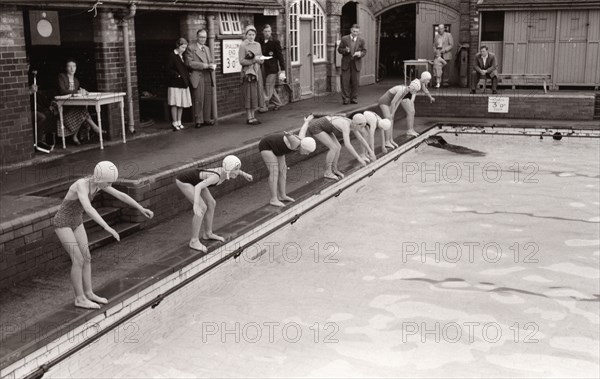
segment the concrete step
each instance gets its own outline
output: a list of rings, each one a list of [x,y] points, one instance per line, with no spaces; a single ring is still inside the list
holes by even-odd
[[[102,229],[91,232],[88,232],[88,238],[90,251],[106,245],[116,241],[113,236],[103,229]],[[140,223],[129,223],[121,222],[110,226],[120,235],[121,240],[126,237],[140,230]]]
[[[106,207],[95,208],[96,210],[105,221],[111,226],[120,222],[120,208]],[[84,224],[87,234],[98,230],[103,230],[101,226],[96,223],[91,217],[84,213],[83,218]]]

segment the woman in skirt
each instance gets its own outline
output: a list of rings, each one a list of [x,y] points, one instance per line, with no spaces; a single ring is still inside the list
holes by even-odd
[[[188,108],[192,106],[191,94],[189,88],[189,74],[184,62],[183,54],[186,50],[188,45],[187,39],[179,38],[175,44],[175,49],[169,55],[167,63],[167,71],[169,80],[168,91],[168,103],[171,107],[172,125],[173,132],[184,128],[181,120],[182,118],[183,108]]]
[[[255,39],[257,33],[256,28],[252,25],[248,25],[245,30],[245,39],[240,46],[238,54],[240,63],[242,67],[242,94],[243,105],[246,110],[247,118],[247,124],[256,125],[261,123],[255,117],[255,110],[258,108],[263,108],[264,103],[263,82],[261,67],[264,61],[261,46]]]
[[[107,299],[96,295],[92,290],[91,271],[91,257],[89,249],[88,238],[83,223],[82,214],[86,213],[98,224],[118,241],[120,241],[119,234],[107,224],[91,204],[95,195],[102,191],[111,195],[117,199],[137,209],[147,218],[153,218],[153,212],[143,207],[129,196],[115,189],[110,185],[118,179],[118,171],[116,166],[108,161],[102,161],[95,166],[93,175],[79,179],[71,185],[62,203],[53,220],[55,232],[66,251],[70,256],[72,263],[70,275],[75,294],[74,306],[89,309],[99,309],[101,304],[107,304]]]
[[[89,136],[89,125],[96,133],[100,134],[100,128],[95,124],[87,110],[87,107],[75,106],[64,106],[63,111],[64,137],[72,136],[73,141],[76,145],[80,145],[78,134],[81,128],[84,127],[83,132]],[[74,60],[70,59],[66,61],[66,73],[60,73],[58,77],[58,95],[87,95],[88,91],[80,87],[80,83],[75,76],[77,65]],[[58,123],[58,135],[62,138],[62,128]]]

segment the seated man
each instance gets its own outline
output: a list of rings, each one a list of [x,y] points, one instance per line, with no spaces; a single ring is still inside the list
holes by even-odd
[[[492,86],[492,93],[497,95],[497,85],[498,81],[497,74],[497,64],[495,55],[493,53],[489,53],[487,46],[483,45],[480,49],[480,53],[476,54],[474,64],[474,69],[471,74],[471,94],[475,94],[477,84],[482,77],[491,78]]]

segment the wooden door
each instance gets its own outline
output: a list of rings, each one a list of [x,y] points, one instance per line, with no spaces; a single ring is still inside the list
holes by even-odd
[[[553,72],[555,49],[557,11],[540,11],[530,13],[531,16],[528,21],[528,40],[527,53],[525,67],[525,72],[529,74],[552,74]]]
[[[370,11],[364,5],[360,4],[357,7],[357,22],[360,27],[361,32],[361,36],[365,41],[367,53],[365,57],[362,58],[362,67],[360,75],[360,85],[366,85],[375,83],[375,64],[378,53],[376,50],[376,38],[377,40],[376,30],[377,24],[376,19]]]
[[[527,41],[527,33],[529,22],[530,12],[515,12],[511,11],[505,13],[504,32],[503,57],[502,68],[503,73],[521,74],[526,72]]]
[[[312,19],[300,20],[299,39],[299,60],[301,65],[300,68],[300,80],[301,96],[311,96],[313,93],[313,59],[312,50],[313,46],[312,39]]]
[[[586,55],[585,78],[585,84],[591,84],[600,85],[600,10],[590,10],[588,17],[588,33]]]
[[[579,10],[575,11],[560,11],[559,39],[558,58],[558,66],[557,77],[555,81],[558,84],[584,84],[585,80],[586,52],[587,48],[588,28],[587,24],[588,20],[588,10]]]

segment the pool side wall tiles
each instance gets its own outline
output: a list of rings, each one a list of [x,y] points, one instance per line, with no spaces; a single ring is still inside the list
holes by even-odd
[[[316,194],[280,213],[268,226],[264,224],[257,227],[248,233],[238,237],[205,256],[191,263],[174,273],[153,284],[150,289],[146,289],[108,308],[104,313],[81,325],[51,343],[0,371],[0,378],[13,376],[20,377],[28,375],[42,365],[59,356],[68,352],[95,335],[93,331],[110,329],[114,324],[159,295],[173,288],[179,283],[199,272],[235,250],[235,246],[242,246],[261,236],[263,236],[276,229],[281,223],[290,221],[298,214],[321,201],[327,196],[332,194],[353,184],[355,178],[361,177],[369,172],[386,164],[392,160],[399,154],[411,149],[426,138],[438,132],[437,128],[428,132],[402,146],[392,154],[388,154],[367,167],[362,168],[353,174],[326,188],[320,194]],[[195,280],[177,291],[184,291],[194,287]],[[152,308],[148,308],[141,313],[151,314]]]

